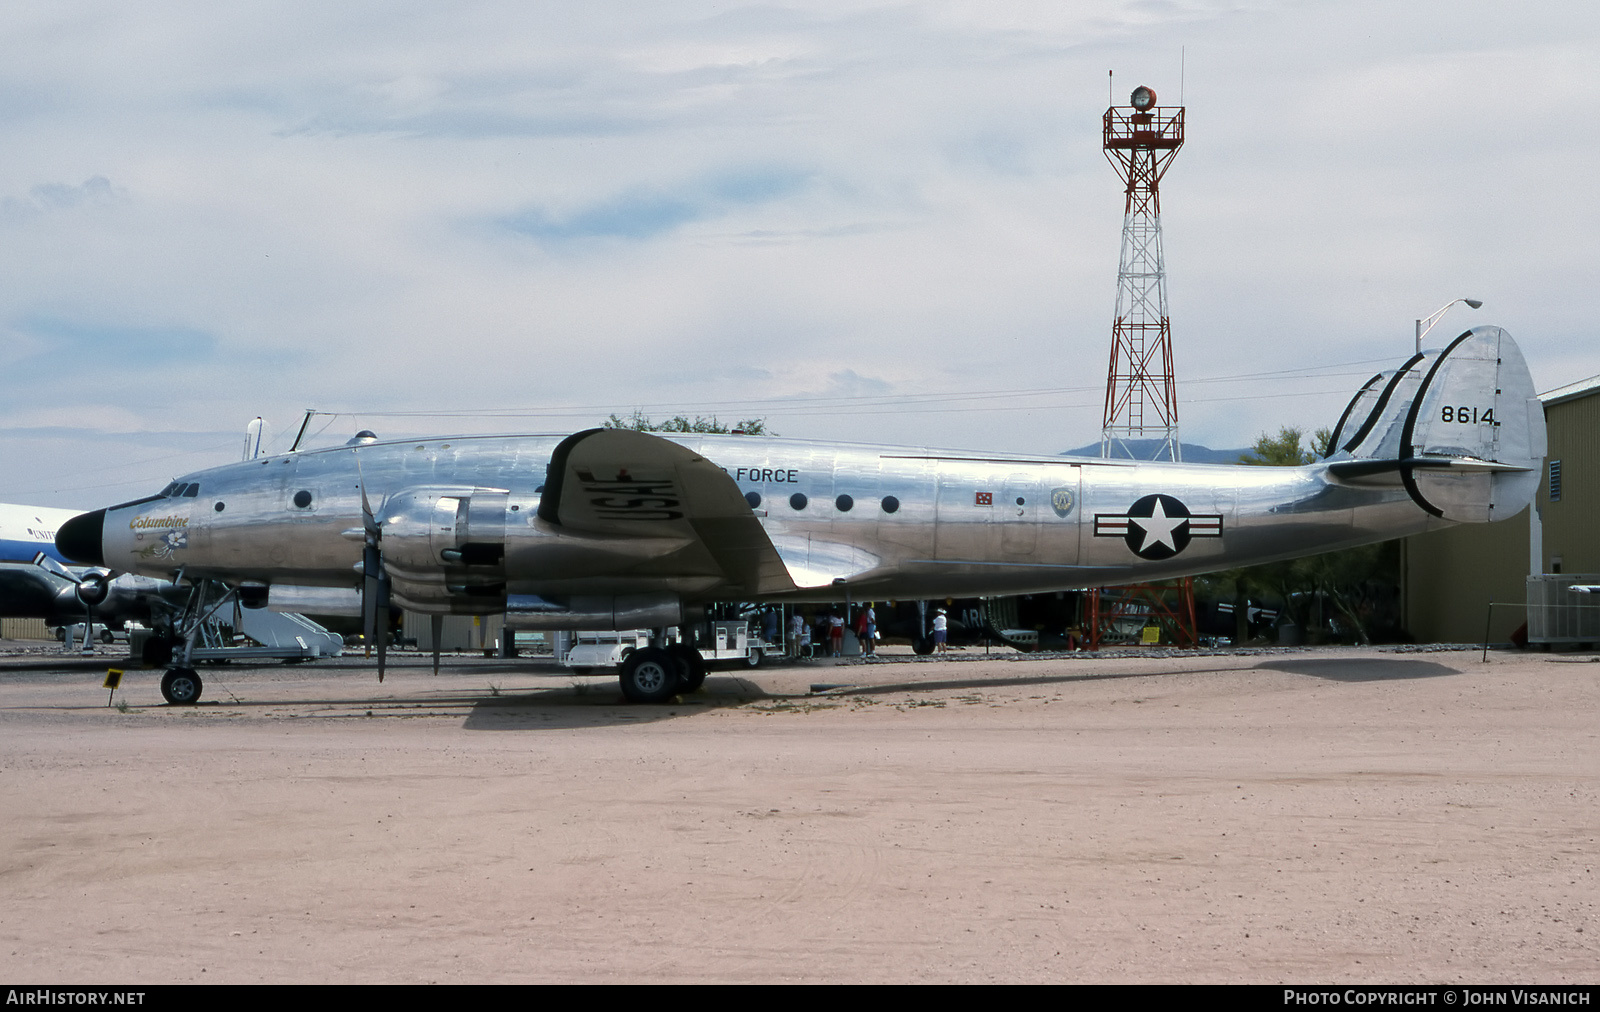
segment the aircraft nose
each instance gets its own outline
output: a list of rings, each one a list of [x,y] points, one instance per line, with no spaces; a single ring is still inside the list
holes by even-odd
[[[104,566],[102,538],[106,509],[100,509],[71,518],[59,528],[55,541],[56,546],[61,555],[74,562],[85,565]]]

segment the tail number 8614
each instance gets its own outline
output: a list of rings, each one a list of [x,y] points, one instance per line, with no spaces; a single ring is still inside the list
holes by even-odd
[[[1441,409],[1441,421],[1446,423],[1467,424],[1497,424],[1494,418],[1493,408],[1481,409],[1474,407],[1445,405]]]

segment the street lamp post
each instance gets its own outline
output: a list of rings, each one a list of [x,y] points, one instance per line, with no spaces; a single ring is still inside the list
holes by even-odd
[[[1419,355],[1422,350],[1422,341],[1424,336],[1441,320],[1448,310],[1458,303],[1464,303],[1470,308],[1475,310],[1481,307],[1483,303],[1479,300],[1461,298],[1452,301],[1427,317],[1416,320],[1416,351]]]

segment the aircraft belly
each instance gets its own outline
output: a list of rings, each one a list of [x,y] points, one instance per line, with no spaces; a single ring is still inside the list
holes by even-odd
[[[554,599],[591,595],[624,596],[646,593],[676,595],[687,603],[701,603],[718,600],[740,600],[749,598],[717,577],[652,576],[628,574],[617,576],[517,579],[507,581],[507,593],[513,595],[530,595]]]

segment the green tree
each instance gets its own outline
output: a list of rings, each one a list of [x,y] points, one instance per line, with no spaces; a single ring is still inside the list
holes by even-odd
[[[692,421],[685,415],[677,415],[658,423],[636,409],[630,417],[625,419],[614,413],[602,423],[603,427],[651,432],[760,435],[776,435],[767,431],[765,419],[744,419],[731,426],[721,422],[714,416],[710,417],[696,416]]]
[[[1328,444],[1331,439],[1331,431],[1325,428],[1317,430],[1311,438],[1311,445],[1302,450],[1303,430],[1294,427],[1284,426],[1275,437],[1262,434],[1251,449],[1239,458],[1239,463],[1262,466],[1297,466],[1310,463],[1327,455]]]

